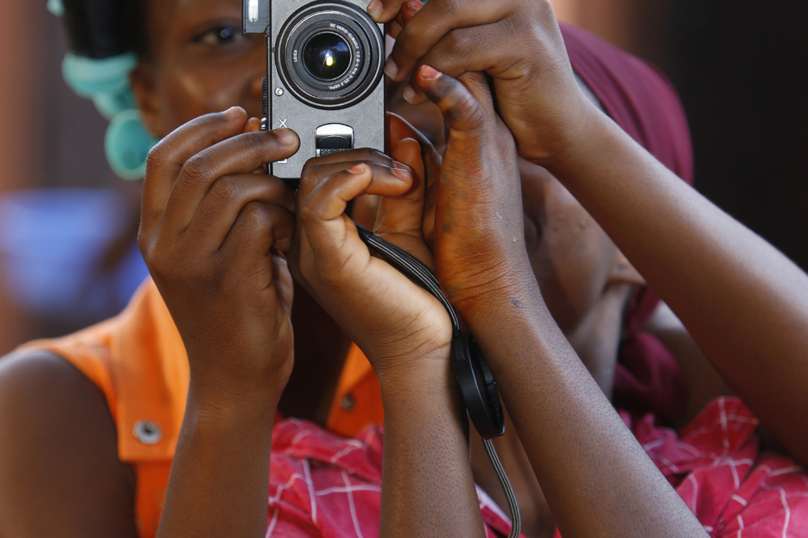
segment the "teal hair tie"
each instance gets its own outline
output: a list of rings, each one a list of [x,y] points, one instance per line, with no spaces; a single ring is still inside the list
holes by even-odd
[[[130,53],[103,59],[93,59],[68,53],[63,61],[62,68],[64,79],[73,91],[82,97],[91,98],[102,93],[121,93],[129,90],[129,75],[138,63],[137,54]]]
[[[131,109],[120,112],[113,117],[107,130],[105,141],[105,150],[108,161],[114,172],[120,177],[127,180],[139,180],[144,178],[148,153],[157,142],[144,128],[139,111]]]
[[[63,76],[69,87],[78,95],[92,100],[100,114],[110,121],[105,138],[105,152],[109,163],[114,172],[124,180],[138,180],[144,178],[146,161],[149,152],[158,140],[150,136],[144,127],[130,87],[129,76],[139,60],[134,52],[122,55],[104,59],[95,59],[69,54],[65,58],[62,65]]]
[[[129,76],[138,63],[138,57],[134,52],[102,59],[95,59],[68,53],[62,64],[63,77],[70,88],[78,95],[92,100],[100,114],[110,121],[105,138],[105,152],[110,166],[119,177],[128,180],[138,180],[144,177],[148,153],[157,142],[144,128],[140,114],[136,109],[136,105],[129,81]],[[48,0],[47,7],[52,14],[59,17],[65,15],[63,0]]]
[[[98,111],[105,119],[110,120],[118,114],[124,111],[134,109],[137,107],[134,97],[128,86],[125,91],[114,93],[103,93],[93,96],[92,100]]]
[[[65,11],[62,0],[48,0],[47,4],[47,8],[51,14],[58,17],[62,17]]]

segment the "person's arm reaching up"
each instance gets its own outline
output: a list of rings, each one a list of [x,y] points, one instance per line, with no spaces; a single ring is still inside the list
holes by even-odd
[[[438,190],[434,219],[434,249],[438,277],[451,302],[456,306],[480,344],[490,364],[506,406],[560,530],[565,538],[598,536],[675,537],[706,536],[703,527],[645,453],[572,348],[546,308],[527,257],[524,239],[520,182],[513,139],[507,127],[495,114],[487,80],[479,75],[463,74],[462,83],[425,66],[417,73],[420,87],[441,109],[450,129]]]
[[[234,108],[224,113],[203,116],[177,129],[151,151],[146,172],[139,243],[146,263],[183,339],[190,364],[190,383],[186,411],[175,455],[158,534],[159,538],[231,536],[235,538],[260,537],[266,533],[271,435],[276,406],[293,364],[293,338],[289,317],[292,300],[292,282],[285,263],[272,249],[287,249],[294,229],[294,194],[278,179],[252,172],[264,163],[288,156],[295,152],[298,140],[290,131],[242,133],[252,128],[243,109]]]
[[[799,422],[808,412],[808,276],[780,252],[680,180],[601,113],[591,112],[585,125],[591,136],[577,140],[565,158],[549,168],[598,222],[656,292],[678,316],[728,384],[760,418],[797,461],[808,462],[808,428]]]
[[[364,351],[379,377],[385,416],[385,429],[380,537],[386,538],[422,536],[483,537],[484,529],[473,482],[459,399],[449,357],[452,328],[447,312],[436,299],[383,260],[371,256],[350,218],[344,213],[348,202],[365,193],[384,196],[375,230],[376,234],[431,265],[431,256],[421,234],[425,174],[417,141],[393,141],[391,155],[410,169],[383,155],[363,150],[339,153],[311,161],[303,173],[298,194],[298,225],[289,263],[296,277]]]
[[[797,460],[808,464],[808,360],[808,276],[781,253],[678,179],[589,102],[577,86],[550,0],[515,2],[503,0],[434,0],[421,7],[419,0],[379,0],[372,5],[378,21],[387,22],[401,13],[402,29],[395,25],[397,38],[386,73],[397,81],[408,80],[423,63],[451,76],[480,71],[491,75],[499,112],[514,135],[520,156],[547,168],[566,187],[601,226],[650,285],[683,322],[719,373]],[[420,92],[409,93],[414,103],[425,99]],[[764,183],[778,178],[761,178]]]

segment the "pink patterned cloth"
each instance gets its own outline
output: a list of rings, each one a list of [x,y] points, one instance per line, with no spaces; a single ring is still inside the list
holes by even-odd
[[[748,408],[737,398],[722,398],[711,403],[693,423],[678,434],[674,430],[658,426],[654,415],[634,416],[621,411],[621,416],[654,462],[697,516],[710,535],[716,538],[795,538],[808,536],[808,477],[802,469],[787,458],[759,451],[758,441],[754,434],[758,421]],[[382,433],[376,426],[367,427],[356,439],[343,439],[313,424],[297,420],[288,420],[278,424],[273,433],[267,537],[282,538],[374,538],[378,536],[381,499]],[[488,538],[505,537],[511,528],[507,516],[478,487],[478,496]]]

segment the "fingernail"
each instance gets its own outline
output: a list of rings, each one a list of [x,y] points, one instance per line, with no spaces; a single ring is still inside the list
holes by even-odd
[[[382,14],[383,8],[382,3],[378,0],[372,0],[367,7],[367,11],[370,16],[374,18],[378,18]]]
[[[434,80],[438,78],[441,74],[438,70],[428,65],[423,65],[421,68],[421,75],[423,79],[428,80]]]
[[[364,172],[366,168],[366,164],[359,164],[355,165],[347,170],[349,173],[354,174],[360,174]]]
[[[295,144],[297,140],[296,136],[291,130],[285,129],[281,129],[274,132],[278,140],[282,144],[286,146],[291,146]]]
[[[396,63],[392,57],[388,60],[384,70],[385,74],[391,79],[395,79],[398,72],[398,67]]]
[[[415,90],[410,86],[412,85],[407,84],[404,89],[402,93],[402,95],[403,99],[409,103],[411,103],[414,98],[415,98],[416,94]]]
[[[397,177],[403,181],[409,181],[411,178],[411,173],[409,169],[404,165],[400,163],[395,163],[392,169],[392,173]]]
[[[243,111],[242,107],[234,106],[222,112],[223,115],[231,119],[238,119],[241,115]]]

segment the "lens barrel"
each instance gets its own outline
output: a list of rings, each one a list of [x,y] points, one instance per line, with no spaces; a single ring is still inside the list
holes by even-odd
[[[381,30],[364,12],[352,5],[340,2],[329,1],[308,4],[292,15],[283,26],[279,34],[275,50],[278,73],[283,82],[294,96],[313,107],[326,109],[345,108],[360,101],[372,93],[382,77],[384,53],[384,42]]]

